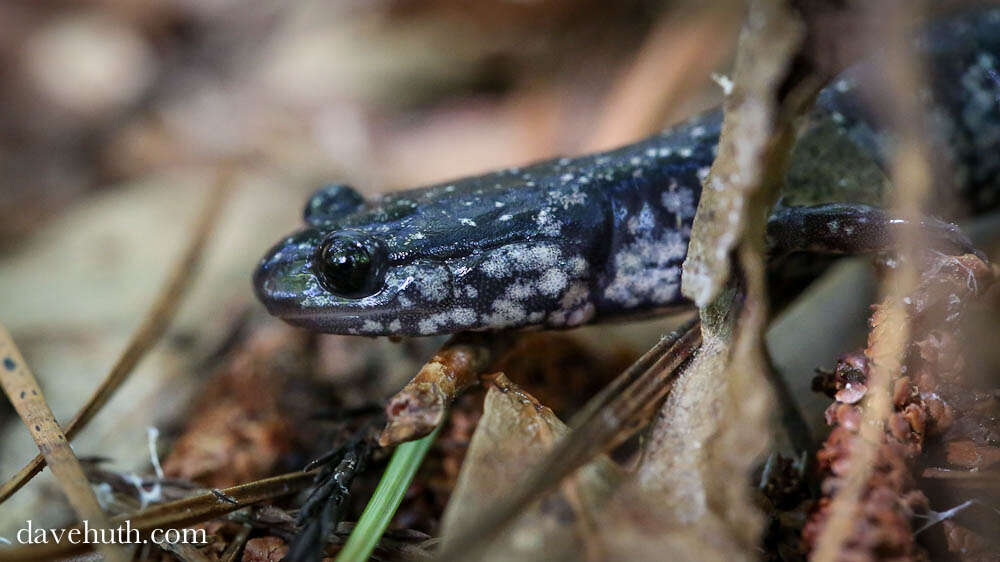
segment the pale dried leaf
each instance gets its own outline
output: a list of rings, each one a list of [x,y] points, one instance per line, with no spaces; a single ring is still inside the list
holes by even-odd
[[[718,295],[729,277],[731,253],[743,236],[749,198],[765,179],[767,168],[760,165],[774,149],[772,142],[776,136],[791,136],[791,122],[778,124],[777,90],[788,71],[791,58],[801,43],[804,31],[800,22],[783,2],[753,2],[741,34],[733,81],[734,89],[724,102],[725,118],[722,127],[718,155],[704,183],[701,200],[694,221],[687,257],[683,268],[682,285],[683,293],[700,307],[704,307]]]
[[[728,314],[737,291],[728,289],[703,315],[703,345],[697,356],[677,382],[651,431],[637,475],[637,484],[663,530],[676,537],[654,537],[655,540],[669,540],[674,547],[683,549],[697,543],[710,559],[749,560],[763,521],[749,498],[749,472],[768,440],[769,393],[763,377],[739,364],[730,365],[734,345],[735,315]],[[760,381],[758,388],[741,393],[733,391],[741,378]]]
[[[442,520],[442,548],[448,549],[449,542],[463,533],[465,525],[480,518],[484,510],[490,509],[511,492],[566,432],[566,426],[548,409],[499,373],[487,394],[482,417],[474,435],[456,487]],[[559,489],[535,502],[477,559],[484,560],[531,559],[581,559],[589,555],[599,555],[602,550],[594,520],[620,478],[617,467],[606,457],[600,457],[563,482]]]

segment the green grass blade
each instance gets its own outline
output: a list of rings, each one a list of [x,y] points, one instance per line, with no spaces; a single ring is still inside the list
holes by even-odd
[[[343,548],[336,557],[336,562],[364,562],[370,557],[400,504],[416,472],[439,431],[440,426],[430,434],[418,440],[400,444],[396,449],[373,495]]]

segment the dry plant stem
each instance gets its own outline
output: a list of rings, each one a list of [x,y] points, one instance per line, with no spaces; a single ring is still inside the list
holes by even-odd
[[[953,475],[987,466],[1000,457],[987,436],[997,431],[989,405],[996,390],[988,378],[970,377],[965,351],[976,347],[965,342],[968,312],[994,303],[981,298],[992,293],[1000,268],[991,267],[974,254],[958,256],[934,255],[923,261],[918,288],[908,295],[907,320],[912,327],[901,370],[891,373],[891,412],[881,431],[885,434],[877,446],[870,478],[865,482],[856,506],[847,544],[837,555],[840,560],[909,559],[922,554],[915,542],[909,516],[925,511],[929,500],[911,472],[941,452],[948,451],[942,459]],[[853,352],[841,357],[835,370],[821,379],[825,390],[837,400],[827,411],[828,420],[834,427],[817,459],[825,475],[821,488],[828,493],[803,530],[803,538],[814,547],[829,519],[829,493],[835,498],[858,460],[856,448],[869,446],[870,438],[858,437],[859,430],[869,427],[862,423],[863,410],[856,404],[868,391],[873,358],[879,356],[870,349],[865,357]],[[894,308],[879,305],[870,322],[877,330],[870,339],[871,348],[879,337],[891,337],[899,319],[884,316]],[[948,494],[954,498],[982,498],[983,489],[960,491],[948,485]],[[947,512],[963,509],[959,506],[941,513],[930,512],[921,529],[951,517]],[[956,552],[953,533],[944,531],[950,550]],[[959,545],[964,560],[972,556]]]
[[[489,367],[511,347],[516,336],[511,333],[490,334],[478,333],[460,333],[449,339],[434,356],[402,390],[391,398],[386,406],[387,423],[379,438],[379,444],[384,447],[393,445],[423,437],[440,425],[452,401],[463,391],[478,382],[480,375],[487,373]]]
[[[904,230],[900,244],[902,264],[889,274],[881,289],[885,319],[872,329],[869,348],[870,358],[869,389],[864,401],[859,444],[852,449],[851,467],[843,486],[833,498],[828,521],[819,538],[811,559],[818,562],[835,562],[852,535],[860,499],[872,474],[874,461],[884,436],[883,428],[892,410],[889,383],[900,370],[912,328],[902,299],[916,288],[919,276],[914,266],[919,258],[921,232],[914,226]],[[908,219],[911,225],[918,225],[922,209],[931,188],[930,152],[925,140],[921,105],[916,96],[921,87],[919,64],[907,48],[906,25],[921,6],[899,0],[893,0],[873,7],[868,15],[884,22],[883,37],[889,39],[884,74],[889,82],[889,95],[886,106],[892,108],[892,121],[900,138],[893,164],[892,178],[895,188],[893,205],[896,215]]]
[[[26,426],[78,517],[93,528],[103,530],[111,528],[108,518],[102,509],[78,459],[70,447],[50,408],[46,402],[36,379],[13,342],[6,328],[0,324],[0,384],[19,416]],[[124,562],[132,557],[118,544],[100,544],[97,548],[107,560]]]
[[[648,423],[650,418],[668,394],[676,375],[695,353],[701,344],[700,323],[693,321],[670,337],[664,338],[589,402],[570,424],[572,428],[546,457],[533,469],[524,482],[513,488],[510,496],[460,531],[448,548],[440,553],[439,560],[471,560],[528,505],[557,486],[560,482],[598,454],[608,451],[628,438]]]
[[[132,529],[136,529],[146,538],[153,529],[171,529],[182,528],[214,519],[252,504],[288,495],[312,486],[316,471],[291,473],[222,489],[223,494],[236,500],[236,504],[220,499],[214,492],[208,492],[192,497],[150,507],[137,513],[111,518],[111,524],[116,527],[129,521]],[[63,543],[58,544],[52,543],[40,546],[0,549],[0,562],[20,560],[47,560],[86,551],[93,545]]]
[[[682,13],[677,9],[666,10],[649,33],[635,60],[615,85],[601,113],[602,117],[585,148],[590,151],[612,148],[651,134],[666,122],[678,104],[709,78],[709,73],[720,65],[732,49],[734,33],[741,7],[737,2],[727,0],[702,5],[693,13]]]
[[[219,562],[234,562],[242,551],[245,546],[253,527],[248,524],[243,524],[240,529],[226,548],[219,558]]]
[[[863,404],[863,420],[859,426],[859,440],[851,449],[851,468],[841,488],[834,497],[830,509],[830,516],[810,559],[819,562],[832,562],[838,560],[853,532],[860,499],[873,472],[878,450],[882,443],[884,435],[883,425],[891,411],[888,383],[901,366],[903,352],[909,341],[909,321],[900,299],[885,301],[885,318],[879,325],[874,327],[871,334],[869,388]]]
[[[83,407],[64,428],[66,438],[71,441],[106,404],[144,356],[159,340],[171,322],[202,258],[204,249],[232,185],[232,170],[227,167],[219,172],[214,186],[208,195],[205,207],[197,221],[191,241],[167,281],[139,329],[135,332],[125,350],[101,384]],[[0,488],[0,504],[7,499],[40,472],[47,460],[39,454]]]

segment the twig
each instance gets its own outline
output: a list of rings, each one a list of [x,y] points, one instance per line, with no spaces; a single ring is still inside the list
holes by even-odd
[[[448,340],[435,355],[402,390],[390,399],[386,406],[387,423],[379,438],[379,444],[384,447],[419,438],[428,434],[440,425],[452,401],[463,391],[477,382],[479,375],[486,373],[488,368],[504,353],[509,349],[516,336],[506,333],[496,334],[460,333]]]
[[[919,257],[921,234],[918,228],[922,208],[931,188],[930,153],[922,126],[924,113],[917,95],[920,90],[919,64],[909,51],[905,27],[918,9],[899,0],[874,6],[868,14],[883,22],[883,33],[887,38],[887,56],[883,68],[891,97],[885,100],[900,140],[893,162],[894,208],[898,216],[909,220],[912,227],[906,230],[900,241],[902,264],[890,273],[882,287],[882,320],[872,329],[868,354],[871,365],[858,442],[852,449],[851,463],[841,488],[830,505],[829,518],[818,538],[816,548],[811,559],[817,562],[832,562],[838,560],[852,536],[860,501],[875,467],[878,451],[884,436],[883,428],[892,410],[889,383],[900,371],[910,339],[911,325],[902,297],[913,292],[919,280],[915,265]]]
[[[0,324],[0,384],[37,445],[78,517],[96,529],[105,530],[110,529],[111,525],[86,477],[79,459],[75,456],[45,399],[35,377],[28,367],[5,327]],[[97,546],[103,556],[108,560],[126,562],[130,557],[119,545],[103,544]]]
[[[181,258],[174,267],[170,276],[139,329],[135,333],[125,350],[102,383],[79,412],[64,428],[65,437],[69,442],[85,427],[110,399],[149,350],[155,345],[171,322],[200,262],[205,247],[232,185],[232,171],[227,167],[219,172],[216,182],[207,199],[205,207],[197,221],[191,241]],[[0,504],[7,499],[39,473],[46,463],[44,456],[38,455],[0,488]]]
[[[235,562],[235,561],[245,546],[250,533],[254,529],[251,525],[244,523],[240,529],[227,546],[223,553],[220,555],[219,562]]]

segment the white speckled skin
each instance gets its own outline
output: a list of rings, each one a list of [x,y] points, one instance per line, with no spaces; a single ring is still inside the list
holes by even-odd
[[[367,205],[348,187],[322,189],[306,206],[307,227],[277,244],[263,259],[254,276],[256,292],[269,311],[294,324],[325,332],[374,335],[422,335],[529,327],[563,328],[609,319],[648,314],[685,304],[679,292],[680,272],[703,179],[714,158],[721,118],[715,110],[641,142],[610,152],[554,160],[389,195]],[[1000,8],[993,8],[932,25],[923,45],[933,71],[932,123],[959,169],[958,182],[979,210],[1000,204],[1000,46]],[[336,296],[316,273],[316,250],[328,236],[346,233],[384,248],[372,294],[358,298]],[[820,103],[859,145],[880,159],[887,145],[853,94],[851,79],[837,81],[820,96]],[[775,229],[784,243],[801,248],[848,250],[872,245],[854,233],[855,221],[835,230],[847,235],[834,240],[826,233]],[[841,224],[827,209],[809,216]],[[786,226],[798,224],[795,213],[779,213]]]
[[[712,112],[637,144],[607,153],[560,159],[389,195],[369,206],[343,204],[343,199],[356,200],[353,192],[337,187],[333,195],[322,191],[306,206],[310,227],[279,243],[262,261],[255,278],[258,293],[270,310],[291,322],[326,332],[378,335],[383,334],[428,335],[461,331],[539,326],[561,328],[623,315],[642,314],[681,303],[679,288],[680,269],[700,190],[699,172],[712,162],[720,121],[718,112]],[[316,248],[331,233],[347,232],[376,240],[387,251],[385,273],[378,292],[362,298],[343,298],[329,291],[314,272]]]

